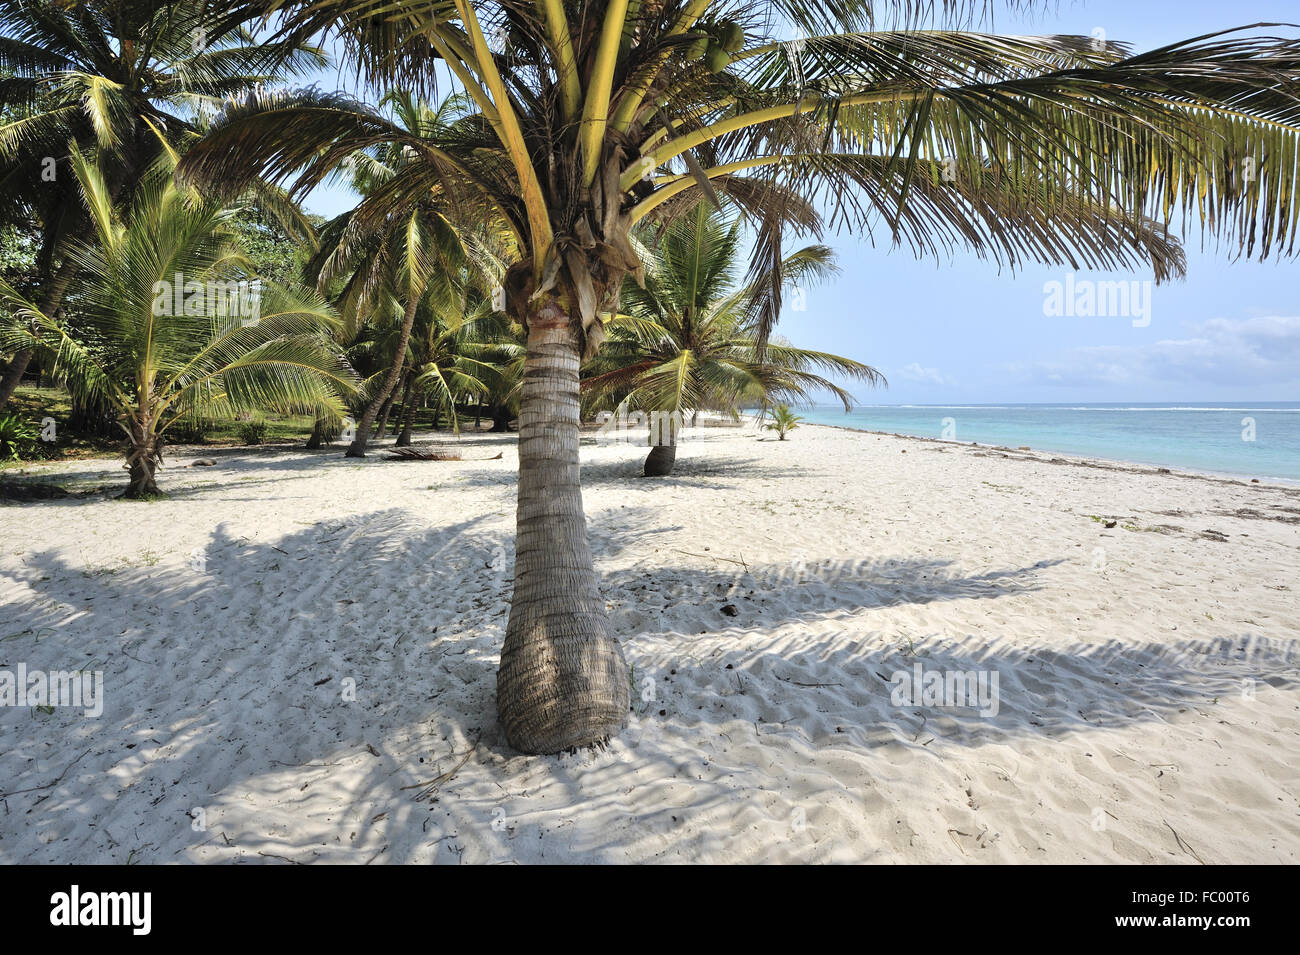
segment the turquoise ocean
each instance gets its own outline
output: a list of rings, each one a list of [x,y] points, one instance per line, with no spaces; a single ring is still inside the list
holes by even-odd
[[[981,404],[955,405],[863,405],[846,414],[841,406],[820,405],[797,411],[807,422],[874,431],[1014,447],[1025,446],[1046,451],[1249,478],[1274,479],[1300,484],[1300,402]]]

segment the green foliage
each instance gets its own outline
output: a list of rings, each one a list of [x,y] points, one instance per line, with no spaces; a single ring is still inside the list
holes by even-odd
[[[770,292],[772,277],[765,275],[747,285],[738,282],[742,266],[741,221],[701,203],[669,225],[640,233],[645,272],[644,286],[630,279],[624,284],[621,311],[606,324],[608,337],[600,353],[585,366],[582,386],[587,412],[625,405],[635,411],[684,412],[711,409],[735,416],[742,407],[778,400],[805,400],[824,390],[838,397],[848,411],[854,398],[829,376],[875,384],[885,381],[875,369],[849,358],[799,348],[779,340],[761,345],[756,312]],[[783,257],[777,282],[806,287],[835,273],[833,254],[826,246],[813,245]]]
[[[291,285],[303,281],[304,267],[313,250],[298,236],[293,235],[279,222],[254,203],[238,208],[229,223],[235,243],[248,263],[249,271],[265,279],[284,285]],[[310,215],[306,219],[315,230],[325,223],[324,217]]]
[[[14,414],[0,415],[0,461],[15,460],[30,456],[38,441],[38,434]]]
[[[231,417],[242,410],[265,409],[287,412],[343,411],[340,395],[354,390],[353,373],[329,342],[337,321],[329,307],[310,290],[263,281],[254,298],[248,262],[234,247],[229,208],[179,188],[165,160],[142,177],[130,202],[115,204],[100,166],[80,153],[72,157],[82,201],[95,228],[89,240],[69,247],[82,275],[73,318],[47,315],[5,281],[0,281],[0,299],[16,316],[0,326],[0,352],[32,348],[73,393],[74,403],[110,407],[131,436],[132,447],[153,450],[166,429],[181,419]],[[211,289],[238,289],[245,282],[239,299],[214,297]],[[173,285],[179,272],[185,289]]]
[[[125,199],[157,159],[192,142],[228,99],[258,85],[306,73],[327,64],[323,52],[310,43],[285,42],[255,36],[240,23],[256,16],[229,16],[229,10],[197,0],[157,0],[148,4],[129,0],[0,0],[0,227],[0,278],[26,298],[37,301],[60,267],[69,246],[93,233],[80,197],[71,155],[97,149],[100,168],[114,195]],[[261,256],[256,267],[275,263],[274,255]],[[268,277],[281,278],[278,267]]]
[[[765,425],[767,429],[776,431],[780,440],[784,441],[788,432],[795,430],[803,419],[793,413],[788,405],[779,404],[772,411],[772,421]]]
[[[267,422],[255,419],[244,423],[239,426],[238,433],[241,442],[246,445],[262,445],[266,439],[269,429]]]
[[[212,433],[213,422],[200,418],[189,418],[177,421],[169,430],[169,438],[173,443],[186,444],[204,444]]]

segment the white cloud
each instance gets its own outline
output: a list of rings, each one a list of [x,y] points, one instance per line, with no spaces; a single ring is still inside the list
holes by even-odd
[[[1241,320],[1215,319],[1190,326],[1188,336],[1129,346],[1117,345],[1081,347],[1071,350],[1058,360],[1020,363],[1008,367],[1023,379],[1062,385],[1110,385],[1152,382],[1181,382],[1232,386],[1273,385],[1300,381],[1300,316],[1269,316]]]
[[[941,385],[951,384],[936,368],[923,367],[918,363],[914,362],[898,370],[895,374],[897,377],[908,381],[930,383]]]

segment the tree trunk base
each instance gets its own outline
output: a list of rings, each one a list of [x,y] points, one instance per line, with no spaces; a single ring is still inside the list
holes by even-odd
[[[146,449],[130,448],[126,468],[129,474],[128,486],[120,497],[129,500],[152,500],[167,496],[156,485],[156,471],[161,459],[160,450],[156,444]]]
[[[492,410],[492,422],[491,433],[507,433],[509,430],[509,423],[511,416],[508,410],[504,407],[497,407]]]
[[[610,632],[604,614],[581,617],[566,616],[556,632],[543,620],[537,620],[528,631],[510,635],[503,649],[497,683],[499,718],[510,746],[524,753],[548,755],[607,741],[626,726],[630,704],[629,671],[620,645]]]
[[[168,495],[160,490],[157,485],[152,483],[138,487],[131,485],[117,498],[124,500],[145,501],[165,499]]]
[[[310,436],[305,446],[308,450],[319,450],[332,441],[338,434],[318,417],[315,422]]]
[[[644,463],[643,474],[647,477],[667,476],[671,473],[675,464],[676,452],[676,445],[656,445],[649,453]]]

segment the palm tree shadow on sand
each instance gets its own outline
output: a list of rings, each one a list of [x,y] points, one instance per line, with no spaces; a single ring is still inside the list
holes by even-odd
[[[1241,639],[1037,646],[972,632],[954,640],[916,633],[911,644],[873,626],[873,609],[911,601],[999,601],[1034,589],[1045,564],[965,575],[947,561],[901,558],[853,568],[837,581],[814,559],[797,580],[787,566],[752,566],[742,574],[671,565],[612,571],[602,583],[632,668],[634,715],[630,727],[603,752],[539,759],[510,751],[495,725],[495,669],[508,609],[510,542],[500,527],[475,519],[432,530],[421,515],[397,509],[322,522],[273,542],[233,539],[216,529],[199,570],[175,554],[155,567],[80,568],[42,552],[29,555],[20,573],[0,579],[6,622],[0,641],[0,667],[103,669],[108,704],[102,719],[0,707],[0,765],[9,813],[0,815],[0,845],[14,859],[277,861],[507,861],[527,837],[557,861],[607,860],[707,854],[734,834],[679,830],[683,820],[734,802],[736,777],[776,793],[789,760],[831,778],[847,760],[870,777],[910,755],[994,744],[1019,745],[1146,723],[1170,723],[1239,690],[1245,678],[1278,688],[1295,686],[1295,660],[1281,644]],[[919,664],[927,670],[998,673],[1000,707],[992,717],[970,707],[897,705],[890,678]],[[775,580],[797,597],[731,618],[717,615],[714,598]],[[690,623],[703,602],[716,622],[703,633],[638,625],[627,612],[651,603],[659,621]],[[635,820],[621,837],[582,819],[608,819],[611,813]],[[31,813],[39,824],[24,831],[13,825]],[[204,830],[194,829],[194,809],[203,809]],[[770,747],[793,751],[773,764]]]

